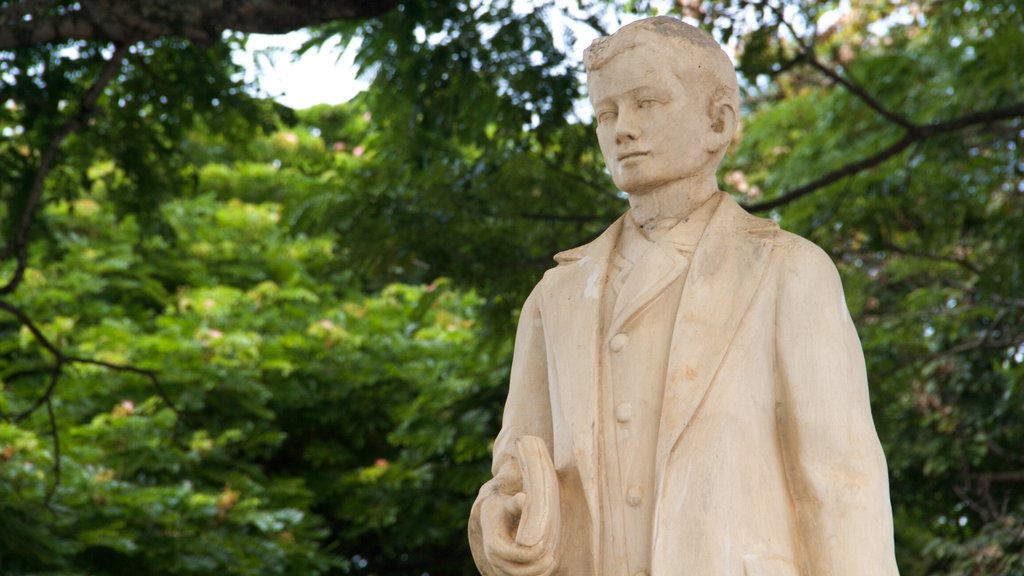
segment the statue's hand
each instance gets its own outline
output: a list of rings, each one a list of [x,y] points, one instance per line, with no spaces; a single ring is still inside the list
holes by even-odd
[[[481,524],[484,552],[491,565],[506,576],[548,576],[555,569],[557,562],[557,551],[560,534],[560,515],[558,485],[555,469],[543,440],[533,436],[523,436],[517,442],[518,466],[510,462],[499,472],[496,493],[484,501],[481,508]]]

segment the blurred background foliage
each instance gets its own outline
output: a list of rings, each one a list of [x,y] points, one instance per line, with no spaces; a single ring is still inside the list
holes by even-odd
[[[332,41],[360,42],[357,62],[373,83],[347,104],[294,110],[251,94],[231,56],[260,25],[201,12],[214,4],[144,0],[121,11],[151,19],[143,32],[97,11],[119,3],[0,1],[0,495],[0,574],[473,574],[464,532],[470,503],[489,472],[489,443],[499,427],[517,308],[557,251],[592,239],[626,207],[603,170],[585,103],[576,32],[608,33],[622,16],[670,11],[691,18],[734,47],[744,95],[743,123],[720,182],[750,209],[824,246],[839,266],[867,356],[876,423],[889,459],[899,561],[903,575],[1024,575],[1024,159],[1024,14],[1015,0],[681,1],[670,6],[642,1],[514,2],[503,0],[409,0],[383,4],[377,13],[308,19],[291,27],[312,26],[308,50]],[[48,26],[72,17],[79,27]]]

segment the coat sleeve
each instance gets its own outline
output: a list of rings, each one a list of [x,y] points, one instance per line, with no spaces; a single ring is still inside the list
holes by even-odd
[[[474,559],[482,574],[487,575],[495,573],[483,553],[482,534],[480,527],[480,506],[483,501],[501,489],[499,484],[506,475],[499,476],[505,467],[516,465],[512,458],[516,453],[516,440],[526,434],[542,438],[550,449],[553,445],[551,405],[549,393],[544,329],[539,306],[539,289],[535,288],[524,304],[520,316],[516,337],[510,377],[510,387],[504,410],[501,429],[494,443],[492,466],[493,478],[482,486],[472,509],[468,528],[470,544]]]
[[[781,248],[784,260],[777,307],[775,338],[779,392],[779,425],[787,476],[797,520],[801,574],[809,576],[897,576],[886,463],[872,420],[863,352],[847,308],[838,272],[826,254],[811,243],[801,240]]]

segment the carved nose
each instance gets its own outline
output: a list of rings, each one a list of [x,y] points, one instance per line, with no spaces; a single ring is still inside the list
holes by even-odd
[[[639,135],[639,130],[631,114],[620,112],[616,125],[616,142],[619,144],[637,139]]]
[[[619,144],[630,141],[636,140],[639,134],[639,132],[633,124],[621,123],[617,126],[616,133],[616,142]]]

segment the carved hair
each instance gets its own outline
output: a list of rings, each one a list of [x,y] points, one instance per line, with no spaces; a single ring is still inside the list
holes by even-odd
[[[587,73],[598,69],[617,55],[629,49],[650,50],[660,48],[669,53],[683,51],[696,52],[698,72],[709,79],[707,93],[710,99],[708,113],[713,116],[717,104],[730,104],[738,113],[739,105],[739,93],[735,70],[727,55],[709,34],[676,18],[665,16],[660,16],[636,21],[625,26],[609,36],[597,38],[584,52],[583,58]],[[685,80],[677,70],[676,77]]]

